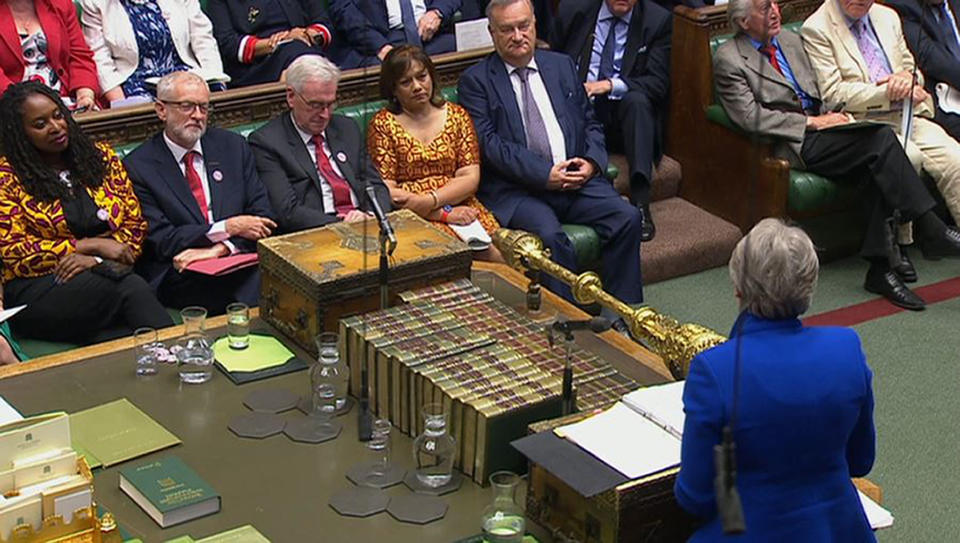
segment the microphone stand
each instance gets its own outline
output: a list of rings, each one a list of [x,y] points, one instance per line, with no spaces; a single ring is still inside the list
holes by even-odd
[[[565,359],[562,380],[562,392],[561,415],[565,416],[576,412],[576,400],[573,389],[573,372],[572,365],[574,338],[573,331],[578,330],[590,330],[596,333],[601,333],[610,328],[612,323],[607,319],[600,317],[581,321],[565,321],[557,320],[551,325],[547,327],[547,334],[550,347],[554,347],[554,332],[563,333],[565,348]]]

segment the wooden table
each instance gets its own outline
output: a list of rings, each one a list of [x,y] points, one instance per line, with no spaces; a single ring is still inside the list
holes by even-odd
[[[226,429],[230,418],[248,411],[240,402],[249,392],[264,388],[283,388],[299,393],[308,392],[307,372],[298,372],[238,386],[218,372],[204,385],[180,385],[175,367],[163,366],[155,377],[136,377],[131,338],[126,338],[40,358],[28,363],[0,368],[0,395],[26,415],[55,410],[74,412],[125,397],[179,437],[184,444],[149,456],[179,455],[222,495],[222,511],[163,531],[138,506],[118,489],[118,468],[146,461],[146,457],[95,472],[95,499],[113,512],[128,531],[150,543],[189,534],[198,538],[244,524],[251,524],[274,542],[303,541],[387,541],[446,542],[480,533],[480,513],[491,500],[491,493],[466,479],[460,490],[443,498],[450,504],[444,519],[424,526],[400,523],[385,513],[364,519],[341,517],[326,504],[333,493],[352,484],[343,477],[346,470],[364,456],[364,446],[356,439],[356,410],[340,418],[344,430],[336,440],[316,445],[296,443],[281,434],[263,440],[241,439]],[[596,337],[577,338],[581,347],[597,353],[623,373],[646,385],[672,380],[661,359],[611,330]],[[524,276],[502,265],[476,264],[474,270],[474,282],[508,304],[523,302]],[[544,308],[569,318],[588,318],[584,313],[544,290]],[[396,432],[392,443],[394,462],[409,468],[412,463],[411,439]],[[207,320],[213,336],[224,334],[224,317]],[[161,339],[172,340],[182,332],[181,326],[160,331]],[[407,494],[408,490],[401,485],[387,490],[390,496]],[[255,319],[254,331],[273,332],[264,322]],[[300,356],[308,356],[289,341],[284,342]],[[302,417],[298,411],[283,413],[284,418]]]

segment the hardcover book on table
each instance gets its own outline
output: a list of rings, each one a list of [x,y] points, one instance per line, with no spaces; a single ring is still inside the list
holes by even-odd
[[[119,471],[119,487],[159,525],[164,528],[218,512],[221,504],[220,496],[192,469],[176,456],[170,456],[136,466],[130,466]]]

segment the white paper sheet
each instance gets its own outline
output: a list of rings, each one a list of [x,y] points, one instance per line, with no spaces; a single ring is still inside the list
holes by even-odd
[[[634,479],[649,475],[680,464],[681,441],[661,427],[622,403],[617,403],[610,409],[580,422],[558,428],[555,432],[559,435],[568,439],[625,476]]]
[[[475,220],[467,225],[462,225],[448,224],[448,225],[472,250],[483,250],[489,247],[492,242],[491,238],[485,230],[479,220]]]
[[[0,395],[0,425],[2,425],[23,419],[23,416]]]
[[[646,387],[639,389],[624,396],[622,400],[629,407],[664,427],[667,431],[679,439],[681,438],[685,419],[682,398],[685,380],[671,383]]]
[[[22,305],[4,309],[0,312],[0,323],[4,322],[18,313],[26,307],[26,305]]]
[[[870,527],[875,530],[891,527],[895,519],[890,512],[872,500],[858,489],[858,494],[862,505],[867,517]]]
[[[455,23],[455,35],[457,50],[458,52],[481,48],[491,47],[493,43],[487,27],[489,21],[485,18]]]

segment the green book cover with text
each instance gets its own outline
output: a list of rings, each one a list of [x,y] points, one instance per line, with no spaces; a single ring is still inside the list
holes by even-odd
[[[208,483],[178,457],[169,456],[143,464],[120,469],[120,488],[129,496],[163,528],[199,517],[215,513],[220,510],[220,497]]]

